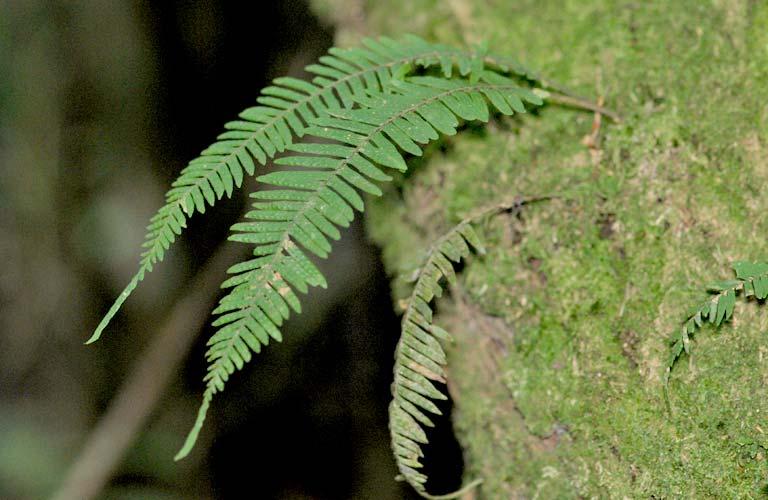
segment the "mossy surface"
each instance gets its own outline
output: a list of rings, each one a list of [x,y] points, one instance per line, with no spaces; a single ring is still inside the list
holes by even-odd
[[[718,330],[706,327],[696,334],[692,357],[682,357],[671,378],[671,416],[665,409],[661,385],[670,334],[702,297],[705,283],[730,277],[729,265],[733,260],[768,259],[768,220],[765,187],[768,183],[768,3],[745,0],[608,1],[586,0],[493,2],[400,0],[368,3],[366,25],[370,35],[412,32],[445,42],[488,39],[492,51],[512,55],[585,96],[601,96],[624,116],[621,125],[604,120],[591,149],[583,139],[593,131],[594,115],[554,106],[479,129],[471,126],[410,163],[415,169],[400,189],[373,203],[367,214],[370,235],[382,246],[386,265],[393,274],[407,270],[419,257],[418,251],[472,208],[520,195],[562,194],[562,198],[525,207],[519,215],[500,216],[482,228],[490,253],[473,259],[464,269],[453,300],[441,302],[442,324],[458,337],[450,353],[451,390],[456,400],[455,424],[467,457],[468,477],[483,476],[482,498],[681,498],[768,498],[768,336],[768,312],[763,305],[738,303],[734,321]],[[394,294],[404,297],[404,287],[398,282]]]

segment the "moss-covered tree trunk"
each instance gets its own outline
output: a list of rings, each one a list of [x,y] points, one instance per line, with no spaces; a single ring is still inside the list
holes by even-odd
[[[691,357],[683,357],[671,377],[671,414],[666,412],[661,385],[671,336],[690,307],[703,299],[703,284],[730,276],[729,264],[736,259],[768,259],[768,199],[768,3],[760,0],[576,0],[544,1],[396,0],[363,4],[348,0],[316,0],[318,12],[337,12],[340,43],[352,43],[357,36],[409,32],[452,44],[487,39],[493,51],[509,54],[582,95],[600,98],[624,116],[618,125],[587,113],[550,105],[531,115],[468,130],[427,151],[424,159],[414,160],[412,176],[368,211],[369,234],[382,246],[388,269],[394,274],[417,262],[421,249],[470,209],[517,195],[561,194],[562,198],[526,208],[517,216],[499,217],[483,229],[490,252],[469,262],[450,298],[440,303],[439,321],[458,337],[449,357],[450,389],[457,403],[453,421],[465,452],[468,477],[482,476],[481,498],[650,498],[760,498],[768,489],[768,335],[768,313],[763,306],[738,304],[734,322],[717,331],[706,327],[697,334]]]

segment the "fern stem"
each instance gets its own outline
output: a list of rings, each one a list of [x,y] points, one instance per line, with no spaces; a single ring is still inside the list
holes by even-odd
[[[472,481],[458,490],[454,492],[446,494],[440,495],[432,495],[427,493],[423,493],[422,496],[425,498],[433,500],[446,500],[458,498],[467,492],[475,488],[480,485],[483,481],[483,479],[477,479]]]
[[[575,93],[563,86],[548,79],[542,77],[533,71],[512,60],[493,54],[488,54],[483,59],[484,63],[490,66],[498,68],[506,73],[512,73],[523,77],[532,82],[536,82],[540,84],[542,88],[555,91],[567,95],[575,96]]]
[[[543,98],[550,102],[574,108],[592,111],[608,117],[616,123],[622,123],[622,118],[618,113],[610,109],[585,99],[573,96],[553,92],[541,89],[536,89],[537,93]]]
[[[564,86],[542,77],[534,72],[514,61],[511,61],[499,56],[493,55],[487,55],[482,59],[486,65],[498,68],[506,73],[514,73],[540,85],[536,91],[552,102],[580,109],[590,110],[601,114],[607,116],[617,123],[621,123],[621,116],[616,112],[608,108],[599,105],[581,96]]]

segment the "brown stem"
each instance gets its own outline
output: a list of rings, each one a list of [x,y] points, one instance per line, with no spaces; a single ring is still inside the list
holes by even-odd
[[[130,374],[121,387],[104,415],[92,431],[61,486],[54,496],[54,500],[84,500],[96,497],[105,486],[146,420],[150,415],[161,395],[187,354],[195,338],[207,319],[205,312],[215,299],[219,284],[225,275],[227,267],[233,263],[241,252],[241,248],[232,244],[226,244],[221,246],[194,278],[188,287],[189,293],[176,303],[159,332],[136,361]]]
[[[622,120],[620,115],[616,112],[608,108],[599,105],[588,100],[572,96],[556,93],[549,91],[545,91],[547,101],[565,106],[592,111],[611,118],[616,123],[621,123]]]

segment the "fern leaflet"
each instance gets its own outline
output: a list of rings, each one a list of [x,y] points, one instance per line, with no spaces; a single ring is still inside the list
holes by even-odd
[[[329,240],[341,237],[337,227],[347,227],[353,218],[354,210],[363,211],[364,204],[359,192],[380,196],[381,191],[372,181],[390,180],[381,167],[405,171],[407,167],[401,150],[416,155],[421,154],[421,146],[437,138],[439,134],[455,134],[460,119],[487,121],[489,116],[488,100],[500,112],[507,115],[525,111],[524,101],[536,105],[542,104],[541,99],[512,80],[489,71],[479,71],[476,82],[462,79],[447,80],[433,77],[414,77],[393,81],[388,90],[369,90],[366,96],[357,98],[358,109],[334,109],[328,115],[312,118],[305,134],[333,143],[323,144],[307,142],[286,147],[296,154],[280,158],[275,162],[290,169],[259,176],[258,180],[279,189],[257,191],[251,195],[256,200],[246,222],[234,224],[231,240],[254,244],[254,258],[230,268],[232,276],[222,285],[231,289],[214,312],[220,315],[213,324],[219,328],[209,341],[207,356],[209,363],[203,402],[194,426],[176,459],[185,457],[194,445],[213,395],[222,390],[229,376],[251,359],[270,338],[280,341],[279,327],[292,311],[300,312],[300,303],[295,291],[305,293],[310,286],[325,286],[325,279],[307,256],[306,251],[324,259],[331,248]]]
[[[276,78],[272,85],[264,88],[257,99],[258,105],[244,110],[237,120],[225,124],[226,131],[218,136],[217,140],[184,168],[165,196],[165,203],[152,218],[148,226],[138,271],[108,311],[86,343],[95,342],[124,302],[155,264],[163,260],[165,253],[186,227],[187,220],[197,212],[204,213],[206,209],[241,186],[245,174],[252,175],[257,165],[262,166],[293,143],[295,137],[303,137],[311,123],[319,117],[328,116],[335,111],[351,108],[370,91],[382,92],[391,80],[410,73],[414,67],[439,66],[446,78],[451,78],[455,66],[462,76],[480,72],[485,64],[533,80],[533,73],[516,63],[497,56],[488,56],[482,51],[463,51],[445,45],[430,43],[412,35],[397,41],[387,38],[363,40],[363,47],[346,49],[333,48],[315,64],[307,66],[306,71],[315,76],[311,82],[289,77]]]
[[[106,314],[87,343],[95,342],[131,292],[162,259],[191,217],[239,189],[246,174],[250,175],[273,159],[284,169],[256,177],[270,188],[251,194],[254,202],[244,221],[233,225],[230,240],[253,244],[253,258],[229,268],[230,277],[221,286],[229,290],[214,310],[216,332],[208,339],[206,385],[195,423],[175,459],[184,458],[194,446],[215,393],[222,391],[228,378],[272,340],[282,341],[281,325],[293,312],[302,312],[298,293],[307,293],[310,287],[326,287],[325,278],[309,257],[327,258],[333,241],[341,238],[340,228],[349,226],[356,212],[364,210],[363,195],[382,195],[376,182],[392,180],[386,169],[407,170],[404,154],[421,155],[423,147],[440,136],[456,134],[461,121],[489,121],[492,108],[504,115],[526,112],[527,105],[542,105],[541,94],[556,102],[617,117],[615,113],[578,98],[547,93],[541,89],[559,89],[513,61],[486,53],[485,46],[466,51],[427,42],[412,35],[397,41],[386,38],[364,40],[361,48],[333,49],[305,70],[313,76],[311,82],[288,77],[275,79],[257,98],[257,105],[242,112],[212,144],[186,166],[165,196],[165,204],[150,221],[138,270]],[[482,210],[480,214],[466,219],[433,246],[419,275],[402,322],[402,336],[397,348],[390,421],[393,451],[401,474],[423,497],[451,498],[461,493],[432,497],[425,491],[426,476],[420,471],[421,445],[427,441],[423,426],[433,425],[426,413],[438,412],[433,400],[446,398],[431,382],[445,382],[445,354],[440,343],[449,335],[432,323],[431,300],[440,293],[441,278],[454,279],[453,264],[468,255],[470,245],[482,249],[470,224],[480,217],[520,205],[516,203]],[[541,88],[535,93],[525,85],[536,82]]]

